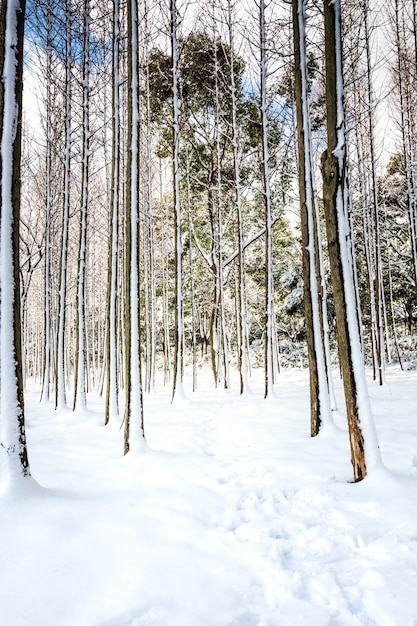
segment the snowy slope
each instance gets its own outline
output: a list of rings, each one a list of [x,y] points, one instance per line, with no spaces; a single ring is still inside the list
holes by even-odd
[[[56,413],[52,407],[39,404],[39,389],[29,389],[26,399],[31,466],[35,481],[26,481],[19,493],[3,493],[0,500],[0,625],[8,626],[412,626],[417,624],[417,373],[389,371],[384,389],[370,382],[371,397],[386,473],[382,469],[359,484],[352,484],[348,440],[342,412],[337,417],[337,429],[313,440],[309,436],[307,371],[293,369],[281,373],[273,399],[262,401],[262,378],[251,380],[252,393],[240,398],[236,391],[213,390],[209,374],[200,374],[198,393],[192,394],[186,381],[187,400],[170,403],[170,388],[145,398],[146,430],[149,449],[140,456],[122,457],[122,432],[117,424],[102,427],[101,399],[91,394],[88,414]]]

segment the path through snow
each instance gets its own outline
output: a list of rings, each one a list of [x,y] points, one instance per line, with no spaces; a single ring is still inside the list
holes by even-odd
[[[59,414],[36,403],[36,395],[28,395],[29,437],[33,475],[45,489],[30,485],[23,494],[3,495],[0,534],[4,541],[0,559],[0,624],[46,626],[417,626],[417,473],[416,374],[392,372],[384,390],[370,385],[384,460],[394,474],[382,471],[358,485],[352,484],[347,435],[341,414],[338,418],[338,431],[312,440],[309,436],[307,372],[293,370],[281,374],[274,399],[262,401],[261,383],[252,382],[253,392],[244,397],[212,387],[209,379],[202,381],[199,393],[171,405],[168,390],[146,398],[146,427],[149,450],[140,456],[121,457],[122,433],[116,426],[102,427],[98,398],[90,397],[91,411],[85,415]]]

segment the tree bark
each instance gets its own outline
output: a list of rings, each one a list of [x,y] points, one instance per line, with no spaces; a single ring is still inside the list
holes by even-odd
[[[118,224],[120,181],[120,165],[119,161],[120,153],[120,122],[119,117],[120,113],[119,94],[120,85],[119,64],[120,29],[119,0],[113,0],[113,48],[112,52],[113,74],[112,115],[112,160],[111,183],[111,195],[109,217],[109,250],[108,273],[107,318],[106,347],[106,394],[105,425],[112,419],[117,418],[119,414],[118,402],[117,359],[117,311],[118,261]]]
[[[65,356],[66,303],[67,279],[67,270],[70,204],[70,186],[72,150],[72,109],[71,105],[72,97],[72,54],[71,43],[72,21],[72,11],[71,0],[66,0],[65,11],[66,44],[65,63],[65,144],[62,222],[62,238],[60,264],[58,325],[57,334],[56,369],[56,408],[62,409],[66,407]]]
[[[367,475],[367,460],[365,456],[365,443],[369,449],[373,465],[379,460],[379,454],[367,390],[357,317],[350,242],[350,233],[347,215],[346,161],[344,119],[340,0],[324,0],[325,37],[326,93],[327,130],[327,148],[322,157],[323,192],[332,286],[335,306],[338,344],[343,381],[351,450],[351,458],[355,482],[362,480]],[[366,424],[368,440],[365,442],[361,421]]]
[[[0,69],[2,79],[0,83],[0,120],[1,124],[0,147],[1,151],[0,166],[1,193],[0,198],[0,480],[10,484],[19,476],[29,476],[30,472],[26,441],[23,390],[20,303],[19,248],[19,225],[21,198],[21,135],[22,113],[24,24],[25,4],[24,0],[3,0],[0,9]]]
[[[268,75],[267,68],[268,61],[267,54],[265,0],[260,0],[259,9],[260,33],[260,81],[261,101],[260,106],[262,130],[262,168],[265,221],[265,315],[264,338],[264,368],[265,376],[264,397],[267,398],[271,393],[273,386],[273,343],[274,309],[273,259],[272,236],[273,225],[272,212],[270,169],[269,140],[268,105],[267,100],[267,79]]]
[[[172,148],[173,174],[174,217],[175,243],[175,349],[172,400],[176,394],[183,395],[183,388],[182,379],[183,375],[184,323],[183,307],[182,244],[182,214],[180,188],[181,175],[180,170],[180,100],[179,77],[178,28],[178,14],[176,0],[170,0],[171,24],[172,79],[173,114],[172,123],[173,146]]]
[[[89,198],[89,159],[90,137],[90,58],[89,54],[90,38],[90,0],[84,0],[84,31],[83,54],[83,124],[82,139],[83,143],[82,156],[82,181],[79,240],[78,277],[76,303],[76,327],[75,331],[76,337],[75,365],[74,380],[74,409],[82,410],[86,408],[86,360],[87,356],[86,343],[87,332],[85,315],[86,285],[86,260],[88,204]]]
[[[231,139],[233,154],[233,169],[234,175],[236,220],[238,257],[238,279],[236,283],[237,293],[237,330],[238,366],[240,378],[240,394],[248,389],[248,364],[247,341],[247,319],[245,267],[244,250],[242,196],[241,165],[240,143],[238,123],[238,108],[237,91],[235,75],[234,26],[233,4],[232,0],[227,1],[227,27],[229,38],[228,44],[230,52],[229,65],[229,84],[231,103]]]
[[[137,0],[129,0],[127,8],[128,32],[128,142],[125,229],[125,306],[124,310],[125,320],[125,412],[124,451],[125,455],[132,448],[136,448],[144,442],[143,399],[142,391],[140,349],[139,276],[139,233],[138,196],[139,184],[138,180],[139,164],[139,114],[138,101],[139,95],[138,72],[138,9]]]

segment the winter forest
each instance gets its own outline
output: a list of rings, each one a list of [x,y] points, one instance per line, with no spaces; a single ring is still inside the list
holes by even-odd
[[[415,516],[417,512],[416,348],[417,344],[417,1],[323,0],[211,0],[191,2],[180,0],[0,0],[0,531],[8,546],[1,558],[0,623],[35,626],[414,626],[417,622]]]

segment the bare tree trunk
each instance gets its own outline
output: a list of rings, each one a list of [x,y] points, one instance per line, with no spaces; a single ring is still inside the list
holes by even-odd
[[[344,119],[340,0],[324,0],[326,83],[327,140],[327,149],[322,158],[323,190],[330,265],[336,315],[337,335],[344,386],[354,480],[359,481],[365,478],[369,467],[374,467],[380,463],[380,457],[366,383],[357,317],[351,254],[349,224],[347,217],[346,164]]]
[[[413,158],[412,143],[411,122],[409,114],[409,104],[408,106],[409,95],[407,87],[408,73],[406,54],[402,41],[401,34],[402,29],[399,0],[395,0],[394,5],[394,21],[397,62],[396,70],[400,100],[400,107],[402,139],[402,143],[407,191],[407,207],[409,226],[413,277],[415,289],[417,293],[417,239],[416,218],[417,214],[416,205],[416,191],[415,186],[416,182],[413,176]]]
[[[86,257],[87,235],[87,221],[89,193],[89,157],[90,135],[90,83],[90,60],[89,56],[90,36],[90,0],[84,0],[84,32],[83,55],[83,139],[82,162],[82,181],[79,244],[78,277],[76,304],[76,354],[74,384],[74,410],[82,410],[86,408],[86,386],[85,382],[86,366],[86,327],[85,312],[86,290]]]
[[[112,108],[112,170],[111,179],[112,183],[109,222],[109,254],[108,277],[108,290],[106,348],[106,397],[105,424],[119,415],[118,403],[117,358],[117,296],[118,244],[118,224],[120,181],[119,177],[120,163],[119,155],[120,149],[119,91],[120,85],[119,62],[120,29],[119,0],[113,0],[113,85]]]
[[[155,252],[154,229],[154,216],[152,174],[152,141],[151,118],[151,98],[149,82],[149,43],[150,35],[147,17],[148,7],[145,1],[144,13],[146,48],[145,68],[146,92],[146,193],[147,216],[148,218],[147,231],[147,237],[148,257],[146,266],[148,267],[148,279],[149,283],[146,291],[148,298],[147,333],[148,337],[147,376],[146,376],[148,392],[155,389],[156,363],[156,295],[155,272]]]
[[[52,173],[52,133],[51,116],[52,100],[51,96],[52,48],[52,17],[49,5],[46,14],[46,181],[45,224],[45,253],[44,276],[44,357],[41,401],[45,402],[49,400],[51,377],[51,362],[52,358],[51,349],[52,328],[51,321],[51,226],[52,200],[51,195]]]
[[[265,399],[271,394],[273,382],[273,339],[274,317],[274,292],[272,259],[273,261],[272,238],[272,211],[271,202],[269,145],[268,140],[269,130],[267,96],[267,83],[268,73],[267,68],[266,31],[265,0],[260,0],[259,8],[260,28],[260,82],[262,137],[262,162],[263,190],[265,213],[265,320],[264,341]]]
[[[125,409],[124,454],[144,444],[143,400],[141,376],[140,347],[139,274],[139,215],[138,211],[139,139],[139,114],[138,101],[139,95],[138,72],[138,11],[137,0],[128,0],[127,14],[128,24],[128,146],[127,173],[125,243],[125,335]]]
[[[379,199],[376,166],[375,144],[374,131],[374,102],[372,84],[372,76],[369,26],[368,22],[369,12],[369,1],[365,0],[363,10],[365,37],[366,61],[367,61],[368,113],[369,148],[370,154],[373,208],[374,238],[374,279],[375,287],[374,291],[376,300],[375,305],[376,321],[376,352],[379,383],[382,385],[384,381],[384,357],[385,353],[383,317],[384,300],[380,238]]]
[[[0,207],[0,480],[5,484],[11,485],[21,476],[28,477],[30,473],[26,441],[23,392],[20,302],[19,249],[19,224],[21,197],[20,175],[21,156],[22,89],[25,1],[21,0],[3,0],[0,6],[0,74],[3,78],[0,84],[0,178],[1,184]]]
[[[177,38],[178,32],[178,14],[176,0],[170,0],[171,24],[172,81],[173,109],[172,129],[173,133],[173,185],[174,207],[175,253],[175,343],[174,369],[172,399],[177,395],[183,396],[183,352],[184,336],[182,267],[182,215],[180,189],[180,127],[179,123],[180,107],[179,72],[178,43]]]
[[[193,255],[192,232],[191,219],[192,221],[191,212],[191,195],[189,169],[189,159],[187,153],[187,206],[188,228],[189,245],[188,248],[189,268],[190,278],[190,294],[192,318],[191,323],[192,329],[191,331],[192,337],[191,341],[192,345],[192,351],[193,357],[192,361],[193,365],[193,392],[197,391],[197,334],[196,330],[197,326],[197,312],[195,298],[195,287],[193,269]]]
[[[70,187],[72,140],[72,112],[71,108],[72,94],[72,52],[71,48],[72,34],[72,11],[71,0],[66,0],[65,10],[66,36],[66,61],[65,126],[65,151],[64,174],[62,230],[61,257],[60,262],[59,294],[58,315],[56,370],[56,407],[62,409],[66,407],[65,352],[66,308],[67,272],[70,201]]]
[[[228,12],[227,25],[229,36],[230,60],[229,58],[231,109],[232,121],[231,123],[234,177],[237,238],[238,258],[237,305],[238,366],[240,378],[240,393],[242,394],[248,387],[247,324],[247,317],[245,287],[245,270],[244,251],[241,172],[238,119],[238,107],[235,76],[234,31],[234,18],[232,8],[232,0],[228,0],[227,5]]]
[[[331,372],[326,372],[326,363],[323,342],[323,317],[320,313],[319,291],[317,278],[320,277],[320,269],[316,264],[319,259],[318,253],[319,223],[314,201],[315,188],[312,157],[310,121],[310,113],[308,99],[307,61],[305,27],[305,11],[304,0],[293,0],[294,47],[295,55],[295,93],[297,113],[298,155],[299,184],[302,240],[305,317],[310,377],[310,401],[311,435],[315,436],[319,433],[322,423],[327,424],[331,419],[331,410],[327,375],[331,376]]]

